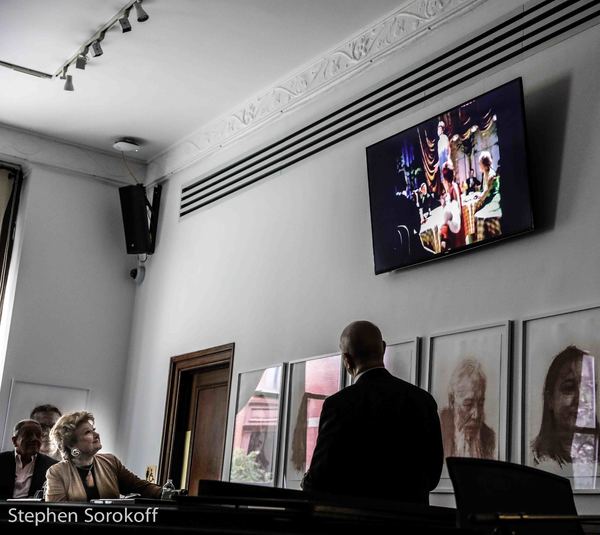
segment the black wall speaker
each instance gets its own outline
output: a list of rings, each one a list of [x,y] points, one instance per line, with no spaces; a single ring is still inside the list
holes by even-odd
[[[126,243],[127,254],[150,254],[154,253],[161,187],[159,184],[154,190],[152,206],[146,199],[145,187],[140,184],[118,188],[119,191]]]

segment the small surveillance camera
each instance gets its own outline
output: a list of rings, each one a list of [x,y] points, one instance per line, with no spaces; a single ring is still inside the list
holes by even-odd
[[[135,268],[130,271],[130,276],[138,285],[141,284],[144,279],[145,273],[145,268],[144,266],[140,266],[137,268]]]

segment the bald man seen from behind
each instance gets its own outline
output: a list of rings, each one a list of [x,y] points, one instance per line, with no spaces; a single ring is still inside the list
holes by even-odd
[[[344,365],[354,379],[354,384],[325,399],[321,414],[317,442],[310,467],[303,480],[303,489],[307,491],[383,499],[424,504],[429,504],[429,492],[438,485],[443,463],[443,449],[439,418],[435,401],[429,393],[407,382],[392,376],[384,367],[383,359],[385,343],[378,327],[367,321],[356,321],[347,326],[341,334],[340,345]]]

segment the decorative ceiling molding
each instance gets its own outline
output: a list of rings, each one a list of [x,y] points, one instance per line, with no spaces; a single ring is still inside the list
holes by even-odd
[[[5,125],[0,124],[0,156],[14,161],[35,164],[63,170],[119,185],[133,184],[133,180],[130,176],[120,156],[57,140]],[[146,165],[128,157],[128,163],[134,173],[143,180],[146,172]]]
[[[236,140],[279,116],[283,112],[305,103],[312,97],[372,65],[374,61],[413,42],[435,28],[447,22],[462,12],[473,9],[488,0],[407,0],[391,15],[361,32],[348,41],[338,46],[297,73],[255,96],[237,109],[218,118],[172,146],[149,162],[148,167],[147,182],[153,182],[186,168],[212,152]]]

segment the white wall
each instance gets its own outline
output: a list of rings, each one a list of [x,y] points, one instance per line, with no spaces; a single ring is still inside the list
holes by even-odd
[[[600,224],[598,182],[600,123],[600,77],[596,67],[600,34],[594,27],[470,85],[466,85],[412,113],[385,122],[240,193],[179,221],[178,210],[181,186],[241,154],[272,139],[272,128],[171,178],[165,190],[157,254],[150,260],[146,279],[136,296],[132,341],[120,432],[127,463],[137,472],[158,461],[170,356],[235,341],[234,373],[335,350],[340,330],[351,320],[366,318],[378,323],[388,341],[498,321],[600,302],[600,246],[596,235]],[[523,76],[534,186],[539,204],[536,233],[503,244],[401,272],[374,276],[364,147],[516,77]],[[594,497],[577,497],[580,513],[598,511],[600,502]],[[324,99],[342,101],[351,97],[351,87],[326,95]],[[233,406],[231,402],[227,449],[231,446]],[[433,503],[452,504],[451,496],[435,496]],[[518,402],[514,411],[515,430],[518,434]]]
[[[90,408],[95,414],[106,451],[115,451],[115,437],[121,406],[121,400],[128,347],[135,286],[127,274],[133,261],[126,255],[117,185],[89,178],[99,170],[86,164],[90,160],[111,159],[77,149],[82,162],[76,162],[88,172],[65,170],[20,160],[27,172],[18,219],[19,228],[11,275],[18,273],[12,310],[5,310],[2,323],[11,321],[0,393],[0,429],[4,429],[11,381],[14,380],[91,389]],[[1,137],[4,141],[11,132],[3,129]],[[6,422],[9,428],[16,422]]]

